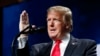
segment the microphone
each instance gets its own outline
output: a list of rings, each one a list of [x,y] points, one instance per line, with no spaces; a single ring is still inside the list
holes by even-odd
[[[32,28],[32,25],[31,25],[26,28],[28,29],[29,27],[29,30],[27,31],[22,31],[21,34],[31,34],[37,32],[46,32],[47,28],[46,30],[46,27],[43,26]]]
[[[41,27],[35,27],[35,28],[32,28],[32,25],[30,25],[21,31],[13,40],[12,42],[12,46],[11,47],[12,47],[12,56],[16,56],[16,49],[17,48],[16,45],[17,45],[17,39],[21,34],[32,34],[36,32],[40,33],[40,32],[46,32],[47,29],[46,29],[46,27],[42,26]],[[28,30],[27,32],[24,31]],[[29,30],[28,29],[29,29]]]

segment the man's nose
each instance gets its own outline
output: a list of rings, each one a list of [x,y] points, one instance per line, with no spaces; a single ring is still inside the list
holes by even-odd
[[[50,23],[51,28],[52,27],[54,27],[54,22],[52,20]]]

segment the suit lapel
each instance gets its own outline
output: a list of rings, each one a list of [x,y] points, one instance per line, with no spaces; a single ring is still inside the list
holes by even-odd
[[[52,47],[52,43],[54,42],[49,42],[51,43],[47,43],[49,44],[45,47],[47,47],[43,55],[44,56],[50,56],[51,49]],[[45,48],[44,47],[44,49],[45,49]]]
[[[71,56],[71,54],[72,54],[74,50],[77,45],[77,39],[76,39],[72,36],[71,35],[69,43],[65,51],[64,56]]]

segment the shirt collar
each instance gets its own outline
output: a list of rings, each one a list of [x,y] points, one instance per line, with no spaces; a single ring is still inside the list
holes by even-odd
[[[61,43],[66,43],[68,41],[69,43],[70,38],[70,34],[68,32],[63,38],[61,41],[63,42]]]
[[[70,38],[70,33],[66,33],[62,40],[61,39],[62,43],[64,43],[69,42]],[[53,45],[55,43],[54,39],[53,41]]]

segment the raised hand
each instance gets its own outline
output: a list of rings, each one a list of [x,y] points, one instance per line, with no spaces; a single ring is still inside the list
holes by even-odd
[[[29,27],[29,19],[28,14],[25,10],[21,12],[23,13],[20,14],[20,18],[19,27],[19,31],[21,31],[27,27],[28,25]]]

